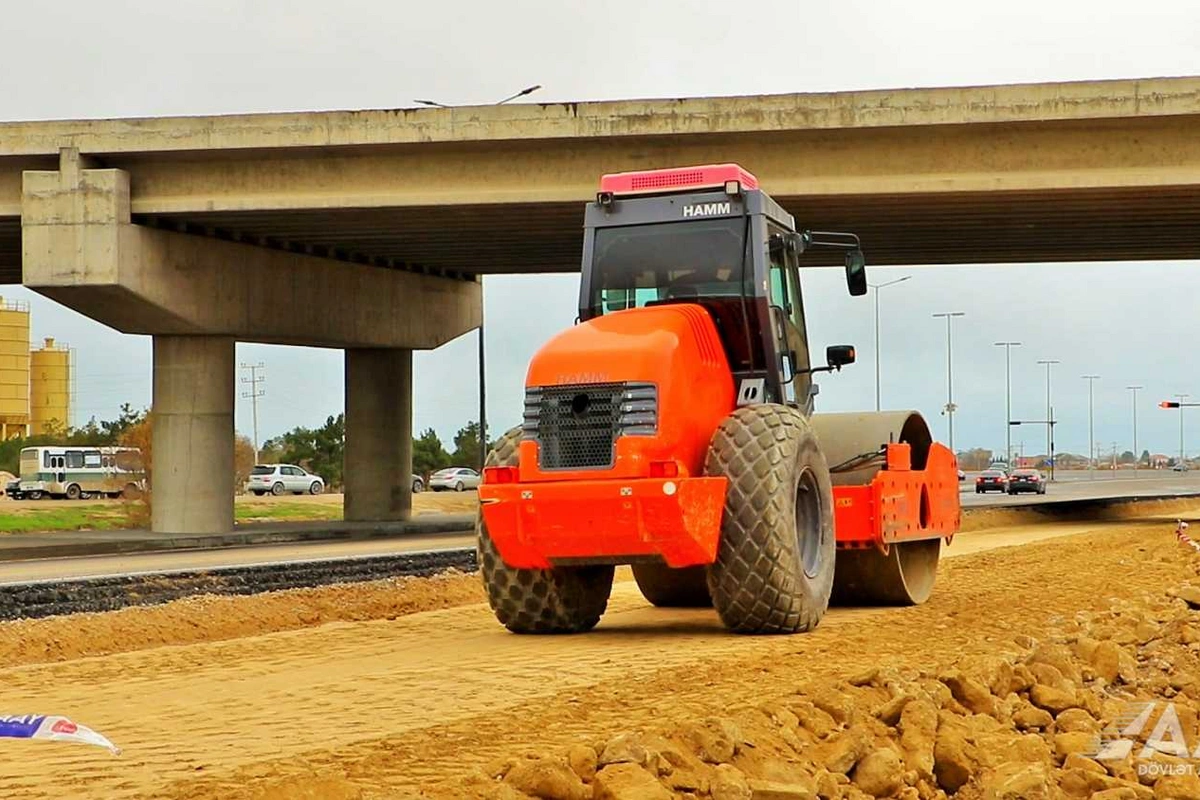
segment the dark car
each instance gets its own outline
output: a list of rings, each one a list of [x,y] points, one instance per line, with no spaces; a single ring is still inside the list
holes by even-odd
[[[1044,477],[1037,469],[1017,469],[1009,476],[1008,493],[1014,495],[1023,492],[1032,492],[1044,495],[1046,491],[1046,481]]]
[[[992,491],[1005,492],[1008,488],[1008,476],[1003,470],[990,469],[981,473],[976,480],[975,490],[977,494]]]

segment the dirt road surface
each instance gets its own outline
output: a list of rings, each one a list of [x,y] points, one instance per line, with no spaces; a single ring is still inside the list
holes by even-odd
[[[667,611],[648,607],[629,580],[616,585],[609,611],[596,632],[572,637],[518,637],[501,630],[473,590],[456,589],[463,606],[345,621],[328,606],[305,628],[293,612],[273,631],[280,598],[244,598],[222,608],[258,621],[243,633],[215,632],[212,641],[197,641],[212,608],[140,609],[124,618],[131,625],[158,627],[154,636],[121,635],[122,622],[106,621],[105,638],[128,642],[128,652],[61,659],[75,637],[92,635],[102,619],[70,619],[0,625],[0,653],[6,637],[37,637],[43,644],[0,669],[4,713],[63,713],[108,735],[126,751],[117,759],[93,747],[8,741],[0,746],[0,798],[55,796],[190,798],[454,798],[474,796],[485,765],[504,757],[555,748],[669,720],[715,713],[785,695],[809,677],[849,674],[870,666],[929,666],[965,653],[993,653],[1018,631],[1034,635],[1056,617],[1099,606],[1110,595],[1159,590],[1189,569],[1165,520],[1013,528],[960,536],[947,554],[932,601],[914,609],[837,609],[811,634],[787,637],[740,637],[723,632],[711,610]],[[298,594],[288,601],[303,621],[307,599]],[[342,587],[342,604],[353,609],[353,590]],[[276,603],[269,614],[255,611],[257,603]]]

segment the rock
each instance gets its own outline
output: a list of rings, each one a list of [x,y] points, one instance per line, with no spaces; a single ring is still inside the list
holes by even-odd
[[[591,746],[576,744],[568,748],[567,755],[567,762],[572,771],[584,782],[590,782],[594,779],[598,766],[598,758],[595,750]]]
[[[509,770],[504,780],[510,787],[541,800],[584,800],[591,795],[578,776],[562,762],[548,758],[518,762]]]
[[[1049,712],[1031,705],[1025,704],[1012,713],[1012,723],[1020,730],[1043,730],[1047,728],[1054,722],[1054,718]]]
[[[1074,752],[1067,755],[1064,760],[1063,766],[1063,770],[1078,769],[1103,775],[1107,774],[1105,767],[1098,762],[1079,753]]]
[[[824,686],[810,695],[810,700],[815,707],[829,715],[836,724],[843,725],[849,721],[853,713],[853,705],[850,699],[844,694],[829,686]]]
[[[1126,787],[1116,787],[1095,792],[1090,795],[1091,800],[1137,800],[1138,795],[1133,789]]]
[[[716,767],[710,783],[710,795],[713,800],[751,800],[752,794],[749,784],[745,776],[741,771],[729,764],[721,764]]]
[[[891,748],[880,748],[869,753],[856,765],[852,779],[853,784],[866,793],[878,797],[887,797],[896,792],[902,785],[901,777],[903,769],[903,765],[899,755]]]
[[[1014,674],[1013,664],[1006,659],[994,656],[973,656],[962,659],[959,663],[959,667],[964,674],[986,686],[990,693],[998,697],[1006,697],[1010,692]]]
[[[1200,778],[1193,774],[1180,774],[1176,775],[1167,775],[1160,778],[1154,783],[1154,800],[1200,800]]]
[[[1051,665],[1043,663],[1034,663],[1029,666],[1030,671],[1034,678],[1034,684],[1041,683],[1056,688],[1066,688],[1068,684],[1068,679],[1055,667]]]
[[[1054,745],[1055,753],[1060,762],[1064,761],[1070,754],[1081,754],[1085,755],[1098,752],[1100,745],[1100,740],[1097,733],[1088,731],[1073,731],[1075,732],[1059,733],[1054,736]]]
[[[1100,725],[1089,712],[1081,708],[1070,708],[1058,714],[1055,720],[1055,733],[1064,733],[1080,731],[1093,732],[1099,731]]]
[[[622,733],[609,740],[605,745],[598,759],[598,766],[605,766],[618,763],[632,763],[644,766],[650,763],[652,756],[636,734]]]
[[[903,710],[914,698],[908,694],[901,694],[886,703],[875,711],[875,716],[885,724],[894,727],[899,723]]]
[[[1081,683],[1081,675],[1072,653],[1066,645],[1050,643],[1042,643],[1037,646],[1027,659],[1032,669],[1037,664],[1047,665],[1056,669],[1067,679],[1076,684]]]
[[[803,727],[819,739],[827,738],[837,727],[835,720],[826,712],[818,708],[812,702],[804,702],[792,706],[791,709]]]
[[[650,773],[635,764],[625,762],[606,766],[597,772],[592,788],[592,800],[673,800],[672,792],[665,787]]]
[[[899,725],[901,746],[905,754],[905,762],[917,772],[919,777],[927,781],[933,781],[934,759],[934,747],[938,724],[937,709],[931,701],[919,699],[906,705],[902,713]]]
[[[1041,683],[1034,685],[1030,691],[1030,699],[1034,705],[1056,715],[1070,708],[1079,707],[1079,701],[1074,691],[1054,687]]]
[[[942,681],[950,690],[954,698],[972,713],[991,715],[995,713],[995,701],[987,687],[981,683],[968,677],[961,672],[955,672],[942,677]]]
[[[1118,678],[1124,683],[1131,686],[1136,685],[1137,673],[1137,663],[1131,654],[1121,649],[1118,658]]]
[[[783,783],[767,781],[751,780],[750,784],[752,800],[815,800],[818,796],[811,787],[799,784]]]
[[[1029,690],[1035,681],[1033,675],[1028,666],[1024,664],[1017,664],[1013,666],[1012,677],[1009,688],[1009,692],[1018,693]]]
[[[861,729],[852,729],[842,733],[831,741],[822,762],[823,766],[830,772],[844,774],[848,774],[870,749],[869,739]]]
[[[1183,600],[1190,609],[1200,609],[1200,587],[1188,584],[1183,586],[1177,591],[1176,596]]]
[[[1099,642],[1086,660],[1099,678],[1103,679],[1106,684],[1114,683],[1119,675],[1121,648],[1111,641]]]
[[[985,800],[1037,800],[1054,796],[1054,784],[1048,769],[1043,764],[1026,764],[1019,762],[1009,762],[988,773],[981,781],[981,786]]]
[[[965,735],[965,728],[943,720],[938,727],[934,748],[934,763],[933,772],[939,786],[949,794],[955,793],[971,779],[976,760],[973,754],[974,748]]]
[[[842,792],[839,778],[843,781],[847,780],[845,775],[838,773],[831,773],[826,770],[818,774],[816,782],[816,795],[823,800],[830,800],[833,798],[840,798]]]
[[[877,667],[872,667],[850,677],[847,681],[851,686],[861,687],[875,684],[879,677],[880,671]]]
[[[740,730],[732,720],[710,717],[699,723],[692,723],[682,726],[679,732],[680,737],[701,760],[713,764],[727,763],[733,760],[743,742]]]

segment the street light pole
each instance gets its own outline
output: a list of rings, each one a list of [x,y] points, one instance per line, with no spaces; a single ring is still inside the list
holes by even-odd
[[[1094,471],[1095,467],[1096,453],[1094,441],[1094,381],[1101,377],[1097,375],[1085,375],[1081,378],[1088,381],[1088,397],[1089,401],[1088,410],[1089,446],[1089,454],[1088,467],[1092,478],[1094,479],[1095,475]]]
[[[1145,387],[1139,385],[1125,387],[1132,392],[1132,399],[1131,403],[1132,407],[1133,429],[1133,451],[1135,459],[1134,464],[1134,469],[1136,474],[1140,460],[1140,456],[1138,452],[1137,433],[1137,392]]]
[[[1006,351],[1006,423],[1005,427],[1006,437],[1005,463],[1011,467],[1012,456],[1011,427],[1008,423],[1012,420],[1011,397],[1011,348],[1015,346],[1021,346],[1021,342],[995,342],[995,346],[1004,347]]]
[[[874,317],[875,365],[875,389],[876,411],[881,411],[880,349],[880,310],[879,289],[909,280],[912,276],[904,276],[894,280],[878,284],[867,283],[869,287],[875,290],[874,299]]]
[[[953,402],[952,355],[952,341],[951,324],[952,318],[965,316],[965,312],[939,312],[931,315],[935,318],[945,318],[947,335],[947,403],[945,407],[945,412],[948,418],[948,446],[952,453],[956,454],[954,446],[954,437],[953,416],[956,408]]]
[[[1047,451],[1050,469],[1050,480],[1054,480],[1054,463],[1053,422],[1054,422],[1051,391],[1052,379],[1051,374],[1052,366],[1061,362],[1057,360],[1037,360],[1038,364],[1046,366],[1046,393],[1047,421],[1050,423],[1047,428]]]

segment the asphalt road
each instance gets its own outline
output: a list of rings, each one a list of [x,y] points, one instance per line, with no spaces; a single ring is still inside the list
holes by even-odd
[[[1155,470],[1146,470],[1135,473],[1131,470],[1098,470],[1093,474],[1083,471],[1057,472],[1054,482],[1049,482],[1046,495],[1024,494],[1012,496],[1002,493],[975,494],[975,473],[969,473],[961,485],[963,507],[1019,505],[1060,501],[1098,499],[1130,496],[1149,497],[1188,494],[1200,494],[1200,471],[1183,473]]]

